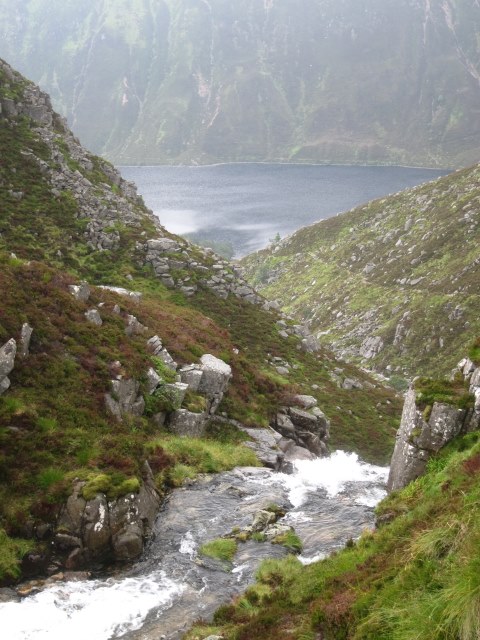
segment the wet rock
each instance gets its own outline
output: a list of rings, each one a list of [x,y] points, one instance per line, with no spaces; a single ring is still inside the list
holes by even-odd
[[[245,445],[253,450],[262,464],[267,467],[278,471],[282,466],[284,458],[283,451],[279,448],[278,444],[282,437],[272,429],[258,429],[242,427],[241,428],[254,442],[246,442]]]
[[[252,532],[259,532],[264,531],[267,526],[276,522],[277,516],[273,512],[262,510],[257,512],[254,516],[251,528]]]

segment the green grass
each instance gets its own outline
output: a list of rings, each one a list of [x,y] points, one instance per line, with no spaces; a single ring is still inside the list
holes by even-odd
[[[200,547],[199,552],[202,555],[215,559],[228,562],[232,562],[237,550],[237,542],[232,539],[219,538],[208,542],[204,544]]]

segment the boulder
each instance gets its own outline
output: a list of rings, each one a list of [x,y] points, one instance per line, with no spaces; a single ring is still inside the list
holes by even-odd
[[[147,248],[150,252],[155,253],[176,252],[180,250],[180,246],[178,242],[172,239],[168,238],[160,238],[156,239],[151,239],[147,241]]]
[[[189,389],[193,392],[198,392],[203,373],[199,365],[186,365],[180,369],[179,373],[181,377],[181,381],[189,386]]]
[[[82,302],[87,302],[91,294],[91,289],[87,282],[83,281],[78,285],[69,285],[69,289],[72,295],[78,300]]]
[[[300,407],[306,410],[310,409],[314,407],[318,404],[317,400],[312,396],[306,395],[296,395],[293,400]]]
[[[148,328],[138,321],[138,319],[133,315],[128,314],[127,317],[127,325],[125,329],[126,335],[130,337],[134,335],[141,335],[146,332]]]
[[[66,561],[67,568],[78,568],[94,561],[98,562],[109,561],[113,559],[120,561],[130,561],[138,557],[142,552],[145,540],[151,535],[153,526],[161,501],[154,485],[153,473],[146,461],[142,469],[143,482],[138,493],[131,493],[109,502],[104,494],[99,493],[92,500],[86,501],[80,493],[85,483],[77,481],[73,487],[73,491],[60,513],[54,538],[54,544],[57,551],[64,556],[68,554]]]
[[[156,371],[151,366],[147,372],[147,381],[146,385],[147,387],[147,391],[151,396],[154,392],[162,381],[162,379]]]
[[[96,309],[91,309],[84,313],[86,314],[85,315],[86,319],[91,323],[96,326],[101,326],[103,323],[99,311]]]
[[[200,367],[202,371],[202,377],[198,387],[198,391],[207,397],[207,410],[209,414],[214,414],[220,403],[227,388],[232,375],[232,371],[230,366],[220,359],[210,354],[206,354],[201,357],[201,362]]]
[[[170,418],[169,428],[175,435],[190,437],[199,438],[205,435],[207,420],[206,414],[193,413],[184,409],[179,409],[172,414]]]

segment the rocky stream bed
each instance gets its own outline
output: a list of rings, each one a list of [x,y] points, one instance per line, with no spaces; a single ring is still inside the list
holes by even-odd
[[[204,476],[187,486],[172,493],[157,518],[154,539],[139,562],[122,574],[90,580],[60,582],[20,600],[0,604],[2,628],[10,640],[84,640],[107,640],[118,638],[133,640],[178,640],[197,618],[208,619],[219,606],[253,582],[256,569],[264,558],[284,556],[288,551],[283,547],[269,542],[248,541],[240,545],[231,565],[207,558],[198,553],[201,544],[229,534],[234,528],[242,529],[250,526],[258,512],[273,504],[285,508],[286,514],[278,523],[292,526],[303,543],[302,562],[308,563],[321,558],[374,524],[373,506],[383,497],[388,470],[361,463],[355,454],[337,452],[328,458],[297,461],[292,475],[277,473],[265,468],[240,468],[214,476]]]

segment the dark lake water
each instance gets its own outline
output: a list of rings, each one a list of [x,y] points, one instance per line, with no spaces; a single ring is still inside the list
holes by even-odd
[[[302,227],[371,200],[432,180],[448,172],[439,170],[397,167],[327,166],[315,165],[243,163],[196,167],[180,166],[130,166],[120,168],[124,177],[136,183],[146,203],[159,217],[162,224],[170,231],[182,235],[192,234],[231,246],[236,258],[264,247],[278,234],[283,237]]]

